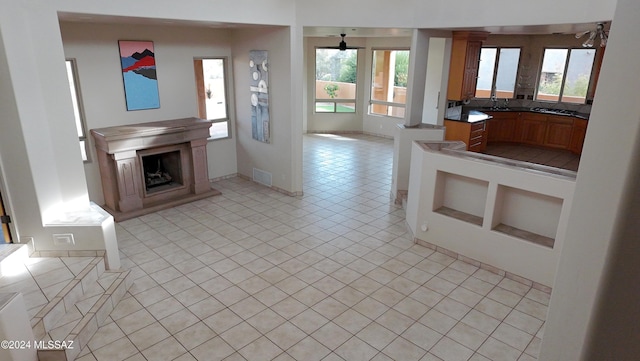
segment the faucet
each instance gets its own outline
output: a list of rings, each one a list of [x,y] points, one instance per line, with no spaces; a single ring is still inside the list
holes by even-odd
[[[507,98],[505,98],[504,101],[504,108],[508,108],[509,99]]]
[[[497,107],[497,98],[495,94],[493,94],[492,96],[491,94],[490,100],[491,100],[493,104],[492,103],[492,108],[496,109]]]

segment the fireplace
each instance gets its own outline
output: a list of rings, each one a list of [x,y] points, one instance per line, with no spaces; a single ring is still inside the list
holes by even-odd
[[[146,194],[163,191],[183,186],[180,150],[150,154],[143,154],[143,152],[139,152],[140,162],[141,163],[144,177],[144,186]]]
[[[90,130],[96,144],[105,202],[105,209],[113,215],[116,222],[206,197],[221,194],[209,185],[206,146],[211,122],[196,118],[186,118],[171,120]]]

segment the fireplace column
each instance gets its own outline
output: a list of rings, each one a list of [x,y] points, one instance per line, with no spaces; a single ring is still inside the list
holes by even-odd
[[[196,194],[206,192],[211,190],[211,186],[209,182],[208,173],[208,167],[206,147],[208,140],[206,139],[197,139],[190,142],[192,162],[193,180],[191,191]]]
[[[116,165],[119,199],[118,204],[120,212],[125,212],[142,208],[143,206],[142,197],[139,192],[142,188],[141,181],[139,176],[140,172],[140,167],[137,156],[136,150],[119,152],[112,155]]]

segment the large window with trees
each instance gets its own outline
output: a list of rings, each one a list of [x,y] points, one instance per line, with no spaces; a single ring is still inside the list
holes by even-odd
[[[482,47],[480,55],[480,59],[478,71],[478,76],[475,97],[480,98],[514,98],[515,96],[516,81],[520,56],[520,48]]]
[[[403,118],[405,114],[406,95],[406,91],[408,76],[409,54],[409,50],[373,50],[371,95],[369,112],[370,114],[383,115]]]
[[[563,102],[585,104],[594,62],[596,49],[570,48],[554,49],[548,48],[544,52],[542,64],[536,96],[536,100],[545,101]]]
[[[341,51],[338,49],[316,48],[316,58],[315,113],[356,113],[356,88],[358,51],[355,49],[349,49]]]

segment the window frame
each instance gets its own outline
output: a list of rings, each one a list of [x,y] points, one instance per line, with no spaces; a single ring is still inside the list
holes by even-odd
[[[503,49],[519,49],[518,60],[518,64],[516,68],[515,80],[514,85],[513,92],[513,96],[506,99],[516,99],[517,95],[518,82],[518,78],[520,74],[520,66],[522,59],[522,47],[516,46],[482,46],[480,50],[480,55],[483,49],[496,49],[495,62],[493,67],[493,71],[491,81],[491,86],[490,93],[488,98],[480,97],[477,96],[477,84],[475,90],[474,97],[478,99],[491,99],[494,97],[502,99],[505,99],[505,97],[497,97],[497,88],[496,81],[498,76],[498,72],[500,61],[500,51]]]
[[[355,88],[355,98],[330,98],[326,99],[317,97],[317,63],[317,53],[318,49],[334,50],[341,51],[334,48],[325,46],[316,46],[314,49],[314,99],[313,114],[358,114],[358,87],[359,59],[361,55],[360,49],[348,49],[356,52],[356,80],[354,84]],[[337,111],[339,104],[354,104],[354,112],[343,112]],[[320,103],[333,103],[333,111],[317,111],[317,105]]]
[[[77,110],[79,121],[79,128],[78,126],[78,122],[74,121],[78,133],[82,133],[78,137],[80,146],[84,148],[84,154],[87,158],[83,158],[83,163],[91,163],[91,156],[87,134],[86,118],[83,103],[76,58],[65,58],[65,69],[67,69],[67,64],[69,64],[68,69],[72,70],[70,75],[67,70],[67,77],[71,76],[73,81],[73,92],[70,88],[70,95],[75,98],[75,105],[77,105],[76,109],[74,109],[74,115]]]
[[[540,61],[540,65],[535,86],[534,101],[552,103],[562,103],[580,105],[588,104],[589,98],[591,91],[595,68],[598,54],[598,50],[594,48],[587,48],[575,46],[566,47],[560,46],[551,46],[549,47],[544,47],[542,53]],[[593,50],[594,52],[593,58],[589,75],[588,83],[584,98],[584,102],[579,103],[575,102],[564,102],[562,101],[565,90],[566,80],[571,58],[571,54],[574,50]],[[538,97],[540,85],[540,81],[542,80],[542,71],[546,52],[548,49],[557,50],[567,50],[567,56],[564,64],[562,78],[560,86],[560,91],[557,96],[558,100],[539,99]]]
[[[228,67],[229,61],[228,57],[224,56],[202,56],[193,58],[196,87],[196,101],[198,117],[208,120],[212,123],[212,129],[214,124],[227,122],[227,136],[223,137],[213,137],[212,133],[206,140],[212,141],[228,139],[232,139],[231,119],[229,111],[230,107],[229,92],[229,76],[230,72]],[[224,88],[225,110],[225,117],[221,118],[211,119],[206,119],[206,107],[204,101],[205,97],[205,92],[201,86],[199,85],[204,85],[204,80],[199,84],[199,79],[202,78],[203,72],[202,63],[198,69],[196,62],[198,61],[202,62],[204,60],[222,60],[224,78],[223,80]],[[203,108],[205,116],[202,116]],[[198,75],[198,71],[200,71],[200,76]]]
[[[402,119],[406,116],[406,98],[404,103],[399,103],[395,102],[383,101],[372,99],[373,95],[373,90],[372,92],[375,76],[374,71],[375,51],[405,51],[409,52],[409,62],[410,60],[410,53],[411,49],[407,47],[377,47],[371,49],[371,78],[369,90],[370,90],[368,106],[368,115],[375,116],[389,117],[393,118]],[[387,114],[372,113],[372,109],[374,105],[380,105],[387,106]],[[404,109],[403,116],[399,116],[389,115],[389,107],[400,108]],[[409,78],[409,73],[410,65],[407,70],[407,78]]]

